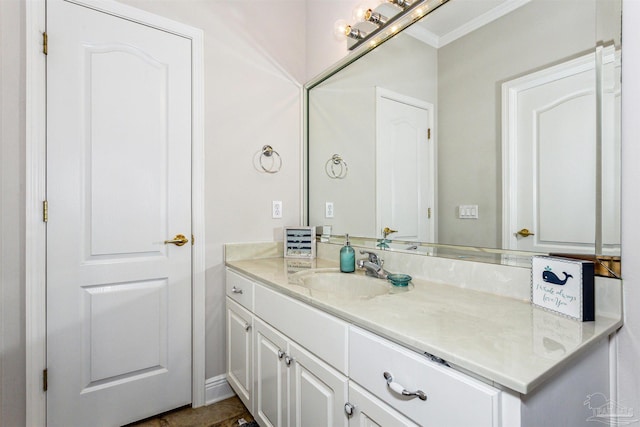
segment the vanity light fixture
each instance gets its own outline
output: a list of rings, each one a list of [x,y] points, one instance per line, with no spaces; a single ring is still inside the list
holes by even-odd
[[[361,40],[365,38],[366,37],[366,33],[365,33],[359,29],[355,28],[348,24],[345,28],[344,33],[347,37],[352,38],[357,40]]]
[[[369,9],[365,12],[364,17],[365,21],[371,22],[379,27],[384,25],[387,23],[388,19],[387,17],[379,13],[372,10],[373,9]]]
[[[364,0],[354,11],[352,25],[343,20],[336,21],[334,25],[334,35],[339,39],[347,38],[347,50],[353,50],[369,39],[369,46],[374,47],[389,38],[394,36],[397,32],[416,21],[448,1],[449,0]]]
[[[412,6],[414,2],[413,1],[403,0],[388,0],[388,2],[393,4],[399,7],[403,10],[405,10]]]

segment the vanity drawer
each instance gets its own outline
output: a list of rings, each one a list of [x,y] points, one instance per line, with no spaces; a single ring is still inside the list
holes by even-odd
[[[499,403],[500,391],[486,384],[471,378],[443,365],[430,361],[424,356],[357,328],[351,326],[349,338],[349,370],[351,379],[406,416],[423,426],[473,427],[499,427]],[[389,387],[384,376],[385,372],[391,373],[394,382],[410,392],[421,390],[426,394],[426,401],[416,397],[403,396]]]
[[[247,278],[231,270],[227,269],[226,276],[226,295],[230,298],[249,310],[253,311],[254,303],[254,282]]]
[[[259,284],[255,284],[255,314],[275,328],[338,370],[343,374],[347,375],[348,360],[347,355],[348,324],[322,311],[272,290]]]

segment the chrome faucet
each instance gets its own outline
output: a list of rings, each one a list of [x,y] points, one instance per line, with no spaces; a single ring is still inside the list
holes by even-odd
[[[359,254],[368,255],[368,259],[361,259],[357,261],[357,267],[365,269],[366,275],[383,279],[386,279],[389,273],[382,268],[384,261],[378,257],[376,253],[368,251],[361,250]]]

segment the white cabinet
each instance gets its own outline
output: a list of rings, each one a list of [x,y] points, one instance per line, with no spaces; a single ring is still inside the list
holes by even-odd
[[[415,426],[419,425],[493,427],[499,426],[499,391],[451,369],[439,366],[418,354],[358,328],[322,311],[254,282],[232,271],[227,272],[227,319],[228,381],[262,427],[294,427]],[[393,391],[383,376],[387,370],[398,383],[410,390],[423,388],[428,397],[427,402],[415,397],[402,396]]]
[[[375,397],[353,382],[350,382],[349,389],[349,401],[346,405],[346,410],[350,411],[349,427],[372,427],[376,426],[403,427],[417,427],[419,426]]]
[[[227,315],[228,381],[262,427],[494,427],[525,427],[537,425],[582,425],[591,414],[583,403],[587,396],[597,392],[609,396],[609,351],[607,338],[593,344],[590,350],[573,359],[571,366],[561,370],[526,396],[507,389],[498,389],[478,379],[356,326],[228,269],[227,276]],[[388,382],[385,373],[392,378]]]
[[[347,353],[349,324],[336,318],[336,317],[261,285],[255,285],[255,315],[298,343],[303,347],[344,374],[347,374],[348,357]]]
[[[253,337],[252,331],[253,317],[251,313],[229,298],[227,298],[227,314],[226,318],[227,336],[227,379],[247,408],[251,410],[253,405],[252,399],[253,377],[252,373]]]
[[[255,319],[254,397],[254,416],[262,426],[269,427],[306,427],[347,426],[348,420],[342,409],[347,398],[347,378],[282,334],[259,319]]]
[[[343,375],[295,343],[291,341],[288,354],[290,358],[289,373],[290,403],[289,401],[291,426],[306,427],[348,427],[348,419],[343,409],[348,396],[348,378]]]
[[[388,404],[409,418],[421,424],[452,427],[498,427],[500,423],[500,402],[501,392],[495,388],[443,365],[432,361],[422,355],[355,327],[351,327],[349,339],[350,378]]]
[[[287,387],[288,373],[285,358],[288,348],[288,339],[256,317],[254,332],[255,339],[254,356],[254,410],[253,415],[262,427],[288,427],[288,392]]]
[[[253,312],[254,310],[254,282],[247,278],[233,271],[227,270],[226,277],[226,295],[233,300],[244,307]]]

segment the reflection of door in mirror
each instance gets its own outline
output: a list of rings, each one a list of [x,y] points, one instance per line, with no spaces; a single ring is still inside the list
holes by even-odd
[[[435,187],[434,144],[431,138],[434,108],[432,104],[387,90],[376,88],[376,123],[377,127],[376,166],[376,225],[378,230],[388,227],[396,230],[393,239],[413,241],[433,241],[436,220],[432,217]]]
[[[602,221],[596,212],[597,178],[597,163],[602,162],[597,155],[596,88],[596,54],[592,53],[504,83],[503,88],[504,173],[504,220],[503,229],[504,247],[520,250],[563,253],[593,253],[600,238],[596,238],[597,223]],[[603,158],[607,151],[616,150],[615,137],[602,134]],[[612,120],[616,113],[615,102],[602,103],[602,116]],[[611,246],[619,246],[619,237],[607,232],[605,238]],[[611,186],[605,190],[608,197],[617,197],[620,191]],[[619,175],[619,170],[614,167],[602,168],[603,174]],[[615,62],[613,52],[603,64],[612,69]],[[602,73],[613,81],[614,72]],[[527,229],[534,234],[518,233],[520,229]],[[605,155],[619,157],[619,151]],[[612,86],[603,79],[603,87]],[[620,206],[618,202],[604,205]],[[597,253],[606,253],[600,247]]]

